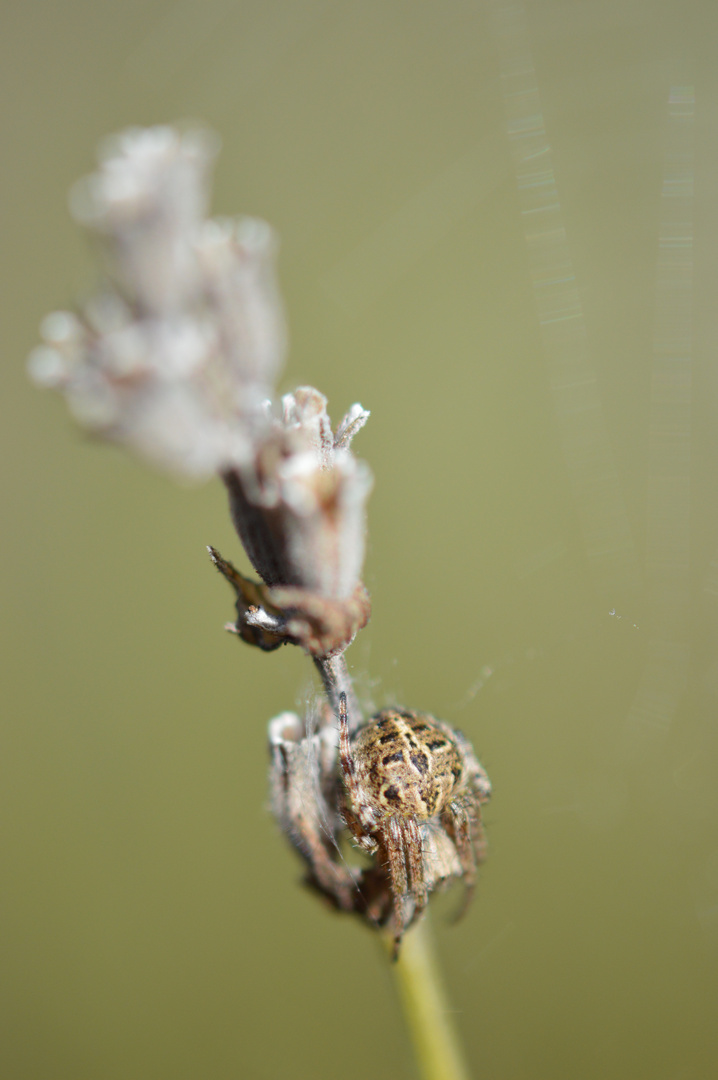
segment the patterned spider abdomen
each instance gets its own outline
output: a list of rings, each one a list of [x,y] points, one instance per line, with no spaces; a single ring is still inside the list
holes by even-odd
[[[351,747],[357,782],[364,798],[381,816],[416,818],[419,822],[427,820],[444,810],[455,796],[461,794],[469,781],[465,775],[464,760],[458,737],[448,726],[428,715],[404,709],[385,709],[353,736]]]

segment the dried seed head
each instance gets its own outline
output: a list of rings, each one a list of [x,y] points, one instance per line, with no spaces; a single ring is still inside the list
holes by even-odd
[[[225,475],[233,519],[254,566],[267,584],[299,586],[331,600],[350,598],[358,584],[364,557],[365,504],[373,482],[368,467],[353,456],[349,448],[352,435],[365,423],[370,413],[355,404],[334,435],[326,408],[326,398],[312,387],[302,387],[282,398],[282,416],[272,421],[264,437],[256,441],[253,463]]]
[[[225,572],[226,562],[212,555],[216,564],[236,590],[238,619],[235,629],[244,640],[256,639],[256,628],[267,629],[265,616],[281,616],[276,641],[294,641],[316,657],[327,657],[345,649],[369,617],[369,598],[360,580],[365,544],[365,506],[372,482],[368,467],[350,453],[351,436],[366,422],[368,412],[355,404],[334,435],[323,395],[306,386],[282,398],[283,414],[271,423],[264,438],[256,441],[253,463],[224,473],[233,521],[253,565],[266,584],[260,627],[255,611],[248,611],[248,594],[237,571]]]

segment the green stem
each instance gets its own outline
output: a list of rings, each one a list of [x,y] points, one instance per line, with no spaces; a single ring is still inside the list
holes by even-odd
[[[399,958],[392,966],[422,1080],[470,1080],[470,1075],[454,1024],[436,959],[428,921],[425,917],[421,922],[410,930],[403,939]]]

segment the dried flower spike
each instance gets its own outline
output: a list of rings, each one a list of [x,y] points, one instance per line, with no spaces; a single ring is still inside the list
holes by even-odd
[[[232,519],[259,582],[246,577],[211,547],[211,559],[235,591],[237,618],[228,628],[248,643],[270,652],[285,644],[299,645],[313,658],[329,700],[315,715],[282,714],[269,724],[273,809],[281,827],[305,860],[309,882],[340,910],[359,913],[373,925],[391,924],[396,952],[406,929],[419,918],[433,889],[461,877],[469,898],[485,846],[480,811],[492,788],[467,739],[439,720],[406,709],[385,709],[363,726],[344,657],[345,650],[370,616],[369,598],[361,580],[365,547],[366,503],[373,481],[367,465],[354,457],[350,444],[370,414],[356,403],[333,430],[323,394],[303,385],[273,405],[271,399],[284,356],[285,332],[273,271],[274,242],[270,227],[252,219],[227,222],[208,219],[209,174],[218,143],[210,134],[163,127],[128,131],[107,144],[98,172],[74,190],[74,214],[99,242],[106,268],[99,292],[76,314],[58,311],[41,324],[45,343],[30,358],[30,371],[40,383],[62,389],[77,417],[97,434],[122,443],[185,478],[220,475],[228,492]],[[349,867],[341,850],[349,835],[370,859],[365,867]]]

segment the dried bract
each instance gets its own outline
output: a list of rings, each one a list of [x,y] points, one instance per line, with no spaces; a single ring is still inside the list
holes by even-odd
[[[315,733],[310,733],[317,725],[316,720],[306,724],[295,713],[285,712],[271,721],[269,726],[270,780],[273,812],[282,830],[304,859],[307,867],[307,881],[342,910],[353,911],[356,901],[360,872],[351,868],[339,856],[339,840],[344,826],[338,811],[337,762],[337,728],[324,722]]]
[[[213,563],[235,590],[237,618],[235,623],[226,624],[226,628],[248,643],[270,652],[284,644],[297,644],[313,657],[323,659],[343,651],[368,621],[370,613],[370,599],[362,583],[357,584],[353,596],[344,600],[332,600],[298,587],[282,586],[271,587],[254,581],[244,576],[214,548],[209,546],[208,550]]]

